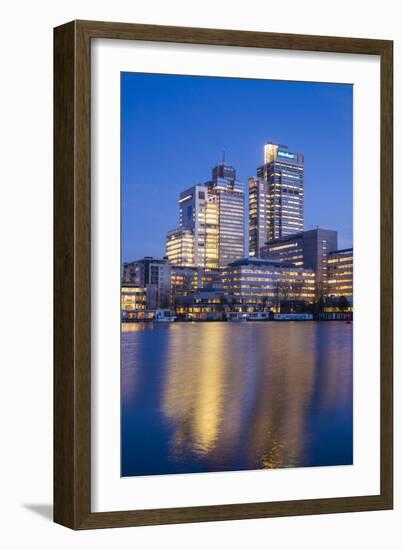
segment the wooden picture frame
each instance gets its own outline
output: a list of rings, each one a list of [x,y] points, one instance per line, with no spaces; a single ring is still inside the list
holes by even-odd
[[[54,29],[54,295],[54,521],[73,529],[102,528],[315,514],[391,509],[393,505],[393,415],[392,397],[393,383],[392,358],[393,318],[392,299],[392,256],[393,106],[393,92],[392,73],[393,45],[391,41],[354,38],[344,38],[193,28],[85,21],[73,21]],[[103,38],[278,49],[363,54],[380,56],[381,62],[381,308],[381,487],[378,495],[320,499],[143,510],[133,510],[92,513],[90,500],[91,459],[90,368],[91,346],[90,236],[91,206],[90,181],[90,114],[91,40],[95,38]]]

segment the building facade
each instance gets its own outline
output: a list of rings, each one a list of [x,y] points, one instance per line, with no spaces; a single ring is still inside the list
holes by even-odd
[[[122,320],[145,320],[151,317],[147,312],[156,308],[156,291],[154,287],[142,287],[129,283],[123,283],[121,289],[121,308]]]
[[[322,292],[324,286],[327,282],[328,278],[328,260],[329,254],[337,249],[338,236],[337,231],[318,228],[301,232],[269,241],[266,244],[261,250],[261,257],[283,263],[288,263],[300,267],[311,269],[315,272],[317,288],[317,292]]]
[[[287,266],[271,260],[247,258],[230,263],[222,272],[222,284],[225,293],[236,297],[241,297],[249,303],[266,304],[266,307],[278,309],[283,302],[303,303],[313,303],[315,299],[315,274],[313,270],[292,266]]]
[[[196,292],[185,296],[179,296],[176,301],[175,308],[175,312],[179,319],[192,320],[227,320],[235,317],[240,318],[238,314],[245,314],[252,319],[254,315],[264,312],[267,314],[261,319],[268,319],[271,309],[267,301],[258,297],[248,297],[228,295],[223,289],[200,289]]]
[[[123,283],[131,283],[137,286],[146,288],[155,290],[156,300],[156,307],[164,308],[169,306],[171,294],[171,265],[166,259],[156,259],[152,257],[146,257],[136,261],[125,263],[123,270]]]
[[[212,180],[207,183],[209,195],[214,198],[217,205],[218,221],[218,267],[221,268],[236,260],[244,257],[245,253],[245,211],[243,183],[236,178],[236,172],[234,167],[223,162],[212,169]]]
[[[328,259],[328,274],[327,295],[329,298],[338,299],[345,298],[351,306],[353,302],[353,248],[347,248],[349,249],[337,250],[330,253]]]
[[[174,265],[183,265],[212,270],[218,269],[237,259],[244,257],[244,220],[245,216],[243,184],[236,177],[235,169],[228,164],[222,163],[213,168],[212,175],[212,180],[203,185],[198,184],[182,192],[179,198],[179,219],[180,227],[168,233],[166,241],[166,251],[169,261]]]
[[[218,267],[218,207],[215,198],[209,194],[209,188],[205,185],[196,185],[180,193],[179,202],[179,217],[180,229],[190,231],[193,236],[193,257],[191,266],[209,268],[213,269]],[[170,259],[169,249],[168,247],[170,234],[167,235],[167,250],[168,258]]]
[[[257,178],[249,179],[249,196],[252,200],[252,210],[257,207],[257,214],[249,212],[249,254],[253,257],[259,257],[262,239],[260,235],[265,234],[265,241],[280,238],[294,233],[303,231],[304,227],[304,157],[302,153],[289,151],[286,145],[267,143],[264,147],[264,164],[257,169]]]
[[[173,302],[177,296],[184,296],[196,291],[201,285],[201,269],[199,268],[182,266],[172,266],[171,273],[171,294]]]
[[[249,201],[249,214],[248,219],[249,229],[248,233],[249,255],[256,258],[260,257],[260,251],[264,246],[268,238],[268,226],[267,222],[268,218],[268,205],[267,184],[261,179],[256,177],[252,177],[248,179]]]
[[[147,289],[144,287],[139,287],[129,283],[127,283],[121,286],[121,311],[136,311],[145,310],[147,306]]]
[[[176,301],[175,311],[179,318],[190,320],[223,320],[226,307],[227,298],[222,290],[206,289],[199,289],[201,290],[185,296],[179,296]]]
[[[195,265],[195,241],[194,232],[190,229],[186,227],[181,227],[168,232],[166,240],[166,255],[170,263],[175,266],[194,267]]]

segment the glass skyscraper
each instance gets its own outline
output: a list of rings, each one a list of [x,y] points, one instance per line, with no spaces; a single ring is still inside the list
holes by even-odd
[[[243,183],[236,179],[235,168],[223,162],[212,169],[212,180],[202,185],[198,184],[182,192],[179,199],[179,210],[180,228],[167,234],[167,256],[170,262],[176,265],[191,265],[209,270],[225,267],[229,263],[244,256],[244,220],[245,216]],[[190,243],[193,243],[193,255],[190,259],[189,250]]]
[[[245,253],[245,241],[244,237],[245,227],[245,217],[244,194],[243,183],[236,179],[236,171],[232,166],[223,162],[212,169],[212,181],[208,182],[209,195],[215,198],[218,214],[218,267],[221,268],[236,260],[244,257]]]
[[[264,147],[264,164],[257,169],[257,178],[249,178],[249,256],[260,257],[260,249],[266,241],[283,237],[303,230],[304,226],[304,157],[302,153],[289,151],[286,145],[267,143]]]

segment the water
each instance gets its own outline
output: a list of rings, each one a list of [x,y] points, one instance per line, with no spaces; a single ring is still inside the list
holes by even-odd
[[[326,466],[351,464],[353,459],[352,406],[352,326],[342,322],[215,322],[211,323],[133,324],[122,325],[122,476],[130,476],[290,467]]]

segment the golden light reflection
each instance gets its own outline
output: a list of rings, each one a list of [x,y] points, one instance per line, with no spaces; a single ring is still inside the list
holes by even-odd
[[[312,443],[317,434],[317,421],[322,422],[322,417],[336,419],[350,408],[351,400],[352,376],[352,347],[348,325],[306,322],[272,323],[176,323],[157,329],[155,339],[152,334],[130,334],[131,328],[126,333],[126,353],[131,356],[127,377],[128,386],[122,388],[133,407],[143,395],[152,406],[151,431],[156,426],[166,434],[166,451],[158,459],[162,465],[158,473],[179,472],[182,464],[187,472],[192,463],[206,471],[290,467],[312,465]],[[144,323],[142,330],[153,330],[153,323]]]
[[[226,365],[223,356],[221,330],[211,330],[213,325],[203,325],[202,330],[200,325],[188,325],[186,333],[173,330],[168,351],[168,361],[167,380],[164,395],[164,411],[166,416],[175,423],[177,427],[174,445],[174,453],[180,453],[182,447],[190,443],[196,452],[204,454],[213,448],[219,433],[223,406],[223,387]]]
[[[143,331],[147,329],[153,329],[153,325],[149,322],[133,322],[131,323],[121,323],[121,332],[123,333],[128,332],[132,332]]]
[[[279,331],[267,339],[264,323],[258,328],[255,324],[237,326],[227,323],[189,325],[186,337],[182,331],[173,331],[168,353],[168,368],[164,396],[164,413],[176,430],[171,447],[174,455],[180,456],[190,450],[197,454],[208,455],[213,464],[226,463],[239,453],[249,455],[251,463],[259,456],[257,467],[271,468],[299,461],[303,452],[303,428],[305,413],[313,390],[315,362],[313,352],[315,342],[307,340],[303,330],[293,330],[294,322],[288,325],[289,330],[284,331],[284,323]],[[302,347],[306,350],[302,359],[296,355]],[[235,338],[229,339],[230,332]]]
[[[259,346],[259,355],[257,359],[261,367],[255,398],[255,407],[253,420],[250,424],[250,438],[248,442],[248,453],[251,460],[259,456],[260,467],[272,468],[295,465],[301,461],[304,453],[304,428],[305,418],[311,399],[314,386],[314,372],[315,366],[313,350],[314,344],[310,331],[301,330],[301,326],[296,323],[288,323],[284,328],[274,324],[270,336],[263,346]]]

